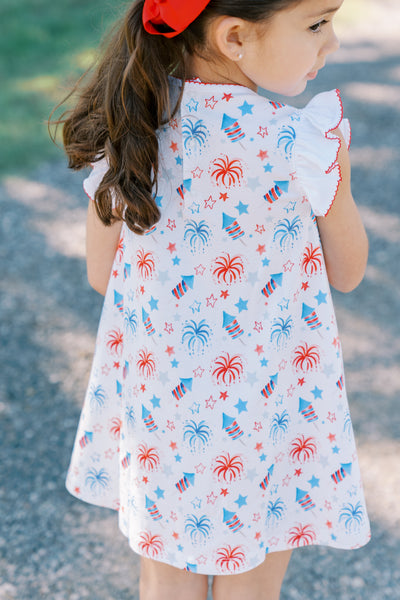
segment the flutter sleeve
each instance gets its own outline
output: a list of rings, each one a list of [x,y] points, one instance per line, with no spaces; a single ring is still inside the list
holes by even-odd
[[[91,164],[92,169],[88,177],[84,179],[83,183],[83,187],[85,192],[90,199],[94,201],[96,192],[104,176],[107,172],[109,167],[107,159],[104,158]],[[112,203],[112,208],[115,208],[116,204],[115,195],[112,189],[111,191]]]
[[[339,90],[334,90],[319,94],[313,98],[305,108],[300,111],[300,120],[298,124],[294,152],[294,160],[298,181],[310,203],[315,216],[326,216],[334,202],[341,178],[340,167],[338,163],[338,155],[341,142],[338,136],[331,132],[339,127],[348,148],[350,146],[351,132],[349,121],[343,118],[343,109]]]

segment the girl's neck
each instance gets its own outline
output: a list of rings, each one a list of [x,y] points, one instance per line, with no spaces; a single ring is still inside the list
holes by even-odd
[[[253,82],[249,80],[239,68],[238,63],[231,61],[218,62],[218,63],[207,60],[196,55],[188,58],[187,68],[189,79],[199,78],[204,83],[241,85],[249,88],[255,92],[257,89]]]

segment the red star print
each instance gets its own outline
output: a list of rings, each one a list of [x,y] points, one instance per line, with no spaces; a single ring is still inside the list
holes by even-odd
[[[178,144],[175,142],[171,142],[171,143],[170,147],[173,152],[176,152],[178,149]]]
[[[174,330],[172,324],[173,323],[169,323],[165,322],[165,325],[164,330],[169,334],[171,334]]]
[[[177,129],[178,126],[177,119],[175,118],[170,121],[170,126],[171,124],[172,129]]]
[[[140,286],[140,287],[139,289],[141,294],[143,295],[145,293],[145,289],[144,286]]]
[[[114,368],[119,369],[120,367],[120,363],[118,362],[114,362],[113,365]]]
[[[212,109],[214,109],[217,103],[218,103],[217,99],[216,101],[213,95],[211,98],[207,99],[205,99],[205,105],[206,109],[208,107]]]
[[[171,431],[175,430],[175,426],[174,422],[167,420],[167,428]]]
[[[227,399],[228,395],[227,391],[223,392],[220,392],[220,400],[221,398],[224,402]]]
[[[265,227],[266,226],[257,224],[255,230],[255,232],[260,233],[260,234],[264,232],[265,232]]]
[[[211,306],[213,308],[217,300],[217,298],[215,298],[213,294],[211,296],[206,298],[206,306]]]
[[[170,219],[169,217],[166,227],[167,227],[172,231],[176,228],[176,224],[174,219]]]
[[[113,270],[112,275],[115,279],[118,275],[118,270]]]
[[[196,169],[192,170],[191,172],[193,176],[193,178],[200,178],[203,172],[204,171],[197,166]]]
[[[217,201],[213,199],[211,195],[210,194],[209,198],[205,199],[204,202],[204,208],[208,208],[213,209],[214,206],[216,202]]]
[[[207,399],[205,400],[206,406],[206,408],[209,408],[214,409],[214,404],[215,406],[216,401],[213,397],[212,395]]]
[[[302,290],[305,291],[309,288],[309,283],[307,282],[303,282],[301,288],[302,286]]]
[[[289,174],[291,178],[291,179],[293,182],[296,178],[296,172],[291,173]]]
[[[145,476],[144,475],[142,479],[143,483],[147,484],[148,482],[148,478]]]
[[[168,355],[168,356],[172,356],[170,355],[174,354],[174,348],[170,346],[167,345],[167,347],[165,351]]]
[[[223,200],[224,202],[228,199],[228,195],[225,191],[225,193],[220,193],[220,195],[219,199]]]
[[[140,388],[143,393],[146,389],[146,388],[145,384],[141,384]]]
[[[331,444],[332,443],[336,440],[336,435],[331,433],[327,436]]]
[[[259,322],[255,321],[255,324],[253,329],[258,332],[260,332],[264,329],[263,328],[262,322]]]
[[[328,528],[329,529],[331,529],[333,525],[332,526],[332,522],[328,521],[327,520],[326,525]]]
[[[261,422],[255,422],[254,425],[253,429],[256,431],[261,431],[262,427],[262,426]]]
[[[224,96],[223,94],[222,100],[226,100],[228,103],[233,97],[233,95],[231,93],[227,94],[229,93],[224,93]]]
[[[167,250],[172,254],[174,252],[176,252],[176,244],[174,243],[169,243],[168,247],[167,245]]]
[[[295,473],[295,476],[299,477],[302,473],[302,469],[300,468],[298,469],[296,469],[294,475]]]
[[[262,345],[257,345],[255,349],[255,352],[259,355],[263,353],[264,352],[263,347]]]
[[[256,541],[260,540],[261,536],[261,532],[256,532],[255,536],[254,536],[256,540]]]
[[[226,291],[221,291],[220,297],[224,298],[225,300],[229,295],[229,294],[228,290],[224,290]]]
[[[79,495],[81,492],[80,493],[80,489],[79,487],[75,487],[74,490],[75,493]]]
[[[263,446],[263,444],[261,443],[257,443],[255,447],[255,448],[259,453],[262,450]]]
[[[287,272],[287,271],[291,272],[293,268],[294,264],[289,260],[282,266],[284,267],[284,271]]]
[[[169,445],[172,451],[175,451],[177,448],[177,443],[176,443],[172,441],[171,441],[170,445]]]
[[[333,345],[339,349],[340,345],[340,341],[338,337],[335,337],[332,343],[332,345]]]
[[[305,380],[304,378],[300,378],[299,380],[298,378],[298,384],[299,386],[303,386],[305,384]]]
[[[195,268],[195,273],[198,275],[203,275],[205,270],[205,267],[201,264],[196,267]]]
[[[228,490],[225,488],[226,489],[221,489],[220,495],[223,495],[225,498],[228,494]]]
[[[265,245],[260,245],[259,243],[257,250],[256,250],[260,255],[266,252]]]
[[[202,377],[202,376],[204,372],[204,368],[203,370],[201,366],[199,366],[194,370],[193,371],[194,377]]]
[[[260,150],[257,156],[263,161],[264,160],[268,157],[268,152],[266,151]]]
[[[268,132],[267,127],[262,127],[260,126],[258,131],[257,134],[263,138],[268,135]]]
[[[173,532],[172,537],[176,540],[180,539],[179,538],[179,534],[177,532]]]

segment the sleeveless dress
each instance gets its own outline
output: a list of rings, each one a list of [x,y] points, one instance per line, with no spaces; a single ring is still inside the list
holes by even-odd
[[[316,220],[330,211],[341,176],[337,158],[340,141],[330,132],[338,126],[349,141],[349,125],[344,119],[338,90],[319,94],[302,110],[270,101],[242,86],[205,84],[195,80],[186,83],[179,112],[159,134],[160,168],[157,201],[162,219],[141,237],[123,226],[101,317],[91,374],[67,478],[67,489],[82,501],[119,510],[119,525],[135,553],[190,571],[209,575],[239,573],[260,565],[267,553],[315,544],[351,549],[368,543],[370,532],[346,394],[341,349]],[[104,160],[97,162],[83,186],[91,199],[107,168]]]

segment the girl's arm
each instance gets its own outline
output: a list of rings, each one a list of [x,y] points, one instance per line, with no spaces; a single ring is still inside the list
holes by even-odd
[[[323,217],[318,217],[317,221],[326,263],[328,278],[331,285],[341,292],[349,292],[359,285],[365,273],[368,255],[368,239],[360,215],[351,193],[350,177],[351,173],[349,154],[343,136],[339,130],[334,130],[334,134],[340,136],[341,146],[338,157],[338,161],[341,169],[342,180],[339,186],[335,200],[327,216]]]
[[[90,199],[87,215],[86,238],[86,259],[88,280],[91,286],[100,294],[105,295],[116,251],[120,237],[122,221],[116,221],[110,226],[103,225],[96,212],[94,202]]]

